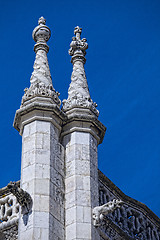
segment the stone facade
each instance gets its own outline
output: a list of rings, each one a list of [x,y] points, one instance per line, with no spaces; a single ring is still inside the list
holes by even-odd
[[[25,89],[20,108],[16,112],[14,122],[14,126],[19,132],[22,137],[22,147],[21,180],[17,183],[11,183],[6,187],[0,190],[0,240],[74,240],[123,240],[125,239],[160,240],[160,220],[144,205],[126,196],[106,177],[98,170],[98,158],[97,149],[99,144],[102,143],[106,128],[98,119],[99,112],[96,107],[98,106],[91,98],[84,68],[86,51],[88,47],[87,39],[81,37],[82,28],[78,27],[75,28],[69,51],[73,68],[67,99],[62,101],[62,108],[60,108],[61,102],[59,98],[59,93],[54,89],[48,63],[47,54],[49,50],[47,43],[51,35],[50,29],[46,25],[46,20],[42,17],[38,20],[38,25],[33,31],[32,36],[36,43],[34,49],[36,55],[33,70],[30,81],[30,87]]]

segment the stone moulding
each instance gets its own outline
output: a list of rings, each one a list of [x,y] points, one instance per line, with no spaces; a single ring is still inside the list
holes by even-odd
[[[59,128],[59,126],[53,118],[52,115],[52,114],[56,113],[54,114],[60,117],[61,121],[67,118],[64,112],[59,108],[57,104],[51,103],[46,103],[42,100],[46,99],[41,97],[37,97],[33,100],[35,100],[33,103],[32,101],[33,99],[30,100],[30,103],[29,103],[16,111],[16,112],[13,125],[15,129],[17,129],[20,133],[21,136],[23,132],[24,125],[35,120],[46,121],[52,122],[57,127]],[[27,120],[28,119],[22,121],[23,116],[32,112],[34,111],[37,111],[37,115],[39,111],[39,115],[36,116],[31,118]],[[35,102],[36,100],[38,101],[36,102]],[[41,113],[44,112],[43,114]],[[46,117],[45,115],[46,113]]]
[[[84,131],[87,132],[91,133],[97,140],[98,144],[102,143],[106,130],[106,128],[95,116],[86,114],[84,115],[73,112],[72,114],[67,115],[66,121],[65,119],[63,122],[62,130],[61,137],[62,137],[65,135],[75,131],[84,132]],[[67,128],[67,130],[65,129],[67,125],[71,124],[69,131]],[[72,125],[73,121],[74,123],[72,127]],[[78,125],[80,124],[81,126]],[[86,124],[86,128],[85,126]]]

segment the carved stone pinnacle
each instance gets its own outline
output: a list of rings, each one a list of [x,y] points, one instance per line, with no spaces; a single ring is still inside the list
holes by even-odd
[[[30,84],[31,84],[29,88],[25,88],[25,92],[23,98],[22,96],[21,109],[26,103],[27,105],[28,101],[36,97],[50,98],[56,105],[60,106],[61,102],[58,97],[59,93],[55,91],[52,84],[52,80],[51,76],[48,62],[47,55],[49,48],[46,42],[48,41],[51,35],[51,31],[50,30],[45,24],[46,24],[46,19],[45,21],[44,17],[40,17],[38,21],[38,25],[33,31],[32,36],[33,38],[36,43],[34,47],[34,50],[36,54],[36,56],[33,68],[34,68],[34,70],[30,79]]]
[[[84,68],[84,64],[86,60],[85,57],[88,46],[86,38],[81,39],[81,34],[82,30],[83,29],[78,26],[74,28],[74,32],[75,36],[73,38],[72,36],[72,41],[70,45],[69,54],[70,55],[72,56],[71,61],[73,65],[73,70],[71,78],[71,83],[68,92],[68,98],[67,100],[63,100],[63,106],[62,110],[67,111],[74,108],[79,108],[90,109],[95,116],[98,117],[99,113],[97,109],[96,110],[97,104],[93,102],[90,96],[88,85]]]

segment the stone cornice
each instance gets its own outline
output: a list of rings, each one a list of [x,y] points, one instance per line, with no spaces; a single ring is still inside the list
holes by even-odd
[[[37,100],[37,102],[33,102],[29,103],[16,111],[16,112],[13,125],[15,129],[19,131],[21,136],[22,134],[24,125],[36,120],[44,121],[48,121],[53,123],[56,127],[61,128],[61,127],[52,116],[53,116],[53,114],[62,122],[66,117],[65,113],[56,105],[58,104],[41,102],[41,100],[44,100],[45,98],[44,99],[40,97],[37,97],[33,100]],[[34,111],[37,111],[35,115],[34,113],[33,116],[30,116],[25,118],[25,114],[26,115]],[[48,116],[47,114],[48,112],[49,114]],[[46,116],[45,115],[46,112]],[[22,119],[23,117],[23,121]]]
[[[160,218],[155,214],[144,204],[124,194],[113,182],[109,179],[99,170],[98,175],[99,173],[99,179],[102,183],[103,184],[111,190],[116,196],[129,205],[135,207],[133,208],[137,208],[139,211],[143,212],[144,215],[157,225],[158,228],[160,228]]]
[[[94,115],[84,114],[80,114],[73,112],[72,114],[68,115],[67,114],[67,119],[63,121],[63,130],[61,136],[63,136],[74,131],[87,132],[91,133],[97,140],[99,145],[101,143],[102,143],[106,130],[106,128]],[[67,125],[71,123],[73,123],[71,128],[70,128],[66,130],[65,127]],[[86,126],[85,128],[85,124],[86,122]],[[79,126],[80,125],[82,126]]]

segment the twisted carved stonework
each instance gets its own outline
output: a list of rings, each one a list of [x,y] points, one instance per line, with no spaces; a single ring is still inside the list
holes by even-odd
[[[40,97],[45,97],[50,98],[54,101],[53,102],[60,106],[61,103],[58,97],[59,93],[55,91],[52,84],[52,80],[51,76],[48,62],[47,55],[49,48],[46,42],[49,40],[51,34],[50,30],[45,24],[46,20],[42,17],[38,20],[39,25],[33,30],[32,36],[34,40],[36,43],[34,47],[34,50],[36,54],[36,56],[33,68],[34,68],[30,81],[31,85],[30,88],[28,88],[24,89],[25,93],[22,99],[21,106],[23,106],[26,101],[31,99],[32,98],[37,96]]]
[[[75,36],[72,39],[72,41],[70,45],[69,54],[72,56],[71,61],[73,65],[73,70],[71,78],[71,83],[68,92],[68,98],[67,100],[63,100],[63,110],[66,111],[77,107],[90,109],[97,117],[99,113],[97,109],[96,110],[97,104],[92,101],[89,91],[85,72],[84,68],[84,64],[86,60],[85,58],[86,52],[87,47],[88,49],[88,45],[85,38],[81,39],[80,38],[80,34],[81,36],[82,29],[77,26],[74,31]]]
[[[122,201],[117,199],[113,199],[113,200],[108,202],[103,205],[95,207],[93,210],[93,222],[94,226],[98,227],[99,226],[101,225],[101,222],[104,218],[104,216],[114,211],[115,209],[120,208],[123,203]]]

